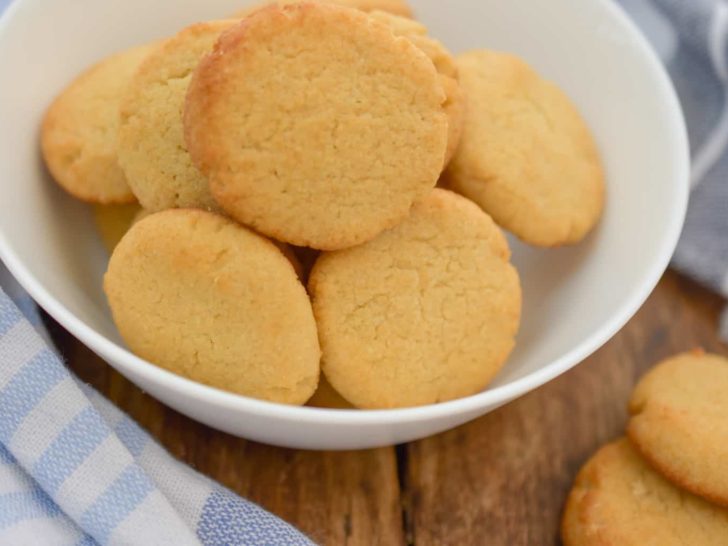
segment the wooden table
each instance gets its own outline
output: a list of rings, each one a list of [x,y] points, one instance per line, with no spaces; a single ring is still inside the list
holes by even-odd
[[[626,420],[626,402],[636,380],[657,361],[672,354],[700,346],[710,351],[728,354],[728,349],[716,336],[718,316],[724,300],[669,272],[645,306],[621,333],[591,358],[569,373],[504,408],[457,429],[432,438],[402,446],[360,452],[324,453],[285,450],[238,439],[198,424],[156,402],[120,376],[64,331],[57,332],[61,349],[73,369],[130,414],[177,457],[302,529],[321,545],[477,545],[502,546],[559,544],[558,527],[565,496],[580,465],[603,443],[622,434]]]

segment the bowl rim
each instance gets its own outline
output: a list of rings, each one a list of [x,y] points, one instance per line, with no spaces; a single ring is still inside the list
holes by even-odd
[[[110,340],[78,318],[54,297],[25,265],[14,251],[4,233],[0,232],[0,258],[17,281],[42,308],[74,336],[123,375],[127,373],[210,405],[265,418],[293,421],[304,424],[368,425],[390,425],[421,422],[475,412],[482,408],[500,406],[541,386],[576,366],[606,343],[632,318],[653,291],[669,263],[682,231],[689,199],[690,155],[686,125],[677,94],[663,65],[645,37],[621,7],[611,0],[593,0],[611,15],[635,44],[635,50],[643,56],[660,98],[668,106],[674,153],[670,158],[675,164],[675,179],[682,182],[674,191],[672,202],[674,218],[660,241],[659,257],[647,270],[641,283],[632,287],[623,304],[608,321],[568,352],[526,376],[467,397],[446,402],[415,407],[377,410],[339,410],[287,405],[259,400],[225,391],[186,379],[142,359]],[[0,35],[9,26],[15,13],[24,0],[14,0],[0,19]]]

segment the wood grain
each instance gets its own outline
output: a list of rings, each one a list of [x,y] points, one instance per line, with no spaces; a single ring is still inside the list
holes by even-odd
[[[568,374],[496,412],[453,431],[407,446],[407,473],[404,481],[409,508],[408,533],[418,546],[450,544],[537,545],[557,545],[561,510],[572,481],[579,468],[600,445],[622,434],[627,419],[626,404],[636,380],[653,365],[669,355],[699,346],[711,351],[728,353],[715,334],[721,300],[670,274],[662,282],[645,306],[620,334],[597,353]]]
[[[357,452],[330,452],[322,453],[282,449],[247,441],[216,431],[189,419],[154,400],[110,368],[76,340],[56,326],[53,333],[66,359],[79,376],[107,396],[158,439],[171,453],[196,469],[281,517],[299,528],[319,544],[357,546],[403,544],[402,514],[395,448],[387,448]]]
[[[674,353],[699,346],[714,352],[728,354],[728,347],[720,343],[716,335],[718,313],[724,301],[670,272],[638,315],[612,341],[576,369],[510,405],[458,429],[404,446],[359,452],[321,453],[288,450],[265,446],[228,436],[192,421],[153,400],[117,374],[57,326],[53,329],[65,358],[80,377],[104,393],[162,442],[175,456],[302,529],[318,543],[328,545],[478,545],[505,546],[558,544],[558,526],[563,503],[578,468],[601,444],[621,434],[626,421],[626,403],[635,381],[656,362]]]

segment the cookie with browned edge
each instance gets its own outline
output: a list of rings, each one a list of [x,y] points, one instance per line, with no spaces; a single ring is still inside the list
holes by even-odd
[[[447,186],[478,203],[495,221],[527,243],[547,247],[578,243],[597,225],[604,203],[604,174],[599,154],[590,130],[572,102],[562,90],[542,77],[520,58],[510,54],[481,50],[456,56],[459,82],[467,98],[467,112],[460,144],[445,174]]]
[[[316,327],[309,298],[290,262],[272,242],[224,217],[203,210],[173,209],[148,216],[134,225],[114,250],[104,280],[104,287],[115,322],[123,339],[135,354],[163,368],[195,381],[246,396],[288,404],[304,404],[314,393],[318,382],[320,353]]]
[[[141,46],[108,57],[85,72],[70,84],[52,104],[46,114],[41,128],[41,146],[44,159],[52,176],[60,186],[75,197],[88,202],[103,204],[131,203],[136,200],[118,163],[117,146],[119,104],[126,88],[137,68],[154,46]]]
[[[725,546],[728,535],[728,511],[680,489],[652,469],[639,455],[626,438],[601,448],[585,465],[579,473],[569,496],[562,523],[562,539],[565,546]]]
[[[628,427],[628,435],[643,456],[658,470],[677,485],[714,502],[728,506],[728,363],[725,357],[696,351],[672,357],[659,364],[638,383],[630,402],[631,417]]]
[[[443,104],[446,98],[438,74],[431,60],[408,39],[395,36],[389,27],[359,11],[319,2],[263,8],[223,34],[212,52],[199,65],[190,84],[185,113],[186,144],[195,163],[208,178],[213,197],[229,216],[277,240],[322,250],[335,250],[360,244],[404,220],[414,202],[423,197],[435,186],[442,168],[447,143],[448,123]]]
[[[359,408],[374,409],[425,405],[472,395],[484,389],[502,367],[511,351],[520,320],[521,294],[518,274],[509,261],[510,253],[505,237],[489,216],[468,200],[449,191],[434,189],[428,197],[417,202],[404,222],[367,243],[350,249],[323,254],[316,263],[308,281],[323,353],[322,368],[331,385],[347,400]]]
[[[131,80],[120,107],[119,160],[130,186],[144,209],[152,212],[173,208],[198,208],[212,210],[217,209],[206,179],[193,164],[184,142],[182,116],[184,103],[191,75],[201,58],[210,51],[221,33],[235,22],[222,20],[196,24],[186,28],[162,44],[151,53]]]

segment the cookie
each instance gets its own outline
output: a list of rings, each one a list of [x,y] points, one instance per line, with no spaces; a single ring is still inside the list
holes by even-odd
[[[448,130],[444,91],[432,62],[407,39],[395,37],[387,26],[358,11],[327,4],[305,3],[259,10],[222,35],[213,52],[200,63],[190,84],[185,113],[186,143],[195,163],[208,178],[213,196],[228,215],[270,237],[299,246],[328,250],[341,249],[365,242],[405,219],[413,202],[425,196],[435,186],[443,164]]]
[[[119,161],[126,174],[130,186],[142,206],[149,211],[158,211],[173,208],[199,208],[213,210],[217,208],[209,190],[207,181],[194,166],[186,148],[183,134],[182,111],[191,74],[201,58],[210,51],[220,34],[235,22],[231,20],[200,23],[186,28],[152,52],[133,77],[121,104],[119,139]]]
[[[291,264],[273,243],[242,226],[213,213],[191,209],[175,209],[152,214],[133,226],[114,250],[104,281],[104,286],[115,322],[123,339],[135,354],[163,368],[192,380],[249,397],[289,404],[303,404],[312,396],[318,384],[320,351],[310,301]]]
[[[673,357],[661,363],[644,377],[635,389],[630,404],[631,417],[628,428],[628,435],[640,452],[655,468],[680,487],[728,507],[728,476],[726,472],[728,457],[728,373],[728,359],[696,351]]]
[[[459,144],[464,123],[465,107],[465,96],[457,80],[457,69],[451,53],[438,41],[428,36],[427,28],[419,22],[382,11],[374,11],[369,15],[376,20],[388,25],[396,35],[407,38],[430,58],[440,74],[441,80],[446,96],[444,108],[448,116],[449,132],[445,160],[445,166],[450,162]]]
[[[415,204],[410,215],[404,222],[367,243],[350,249],[323,254],[315,264],[309,283],[323,353],[322,368],[331,385],[346,399],[357,407],[370,409],[404,407],[441,402],[474,394],[485,388],[502,366],[513,347],[520,319],[521,297],[518,274],[509,262],[510,252],[505,238],[494,222],[473,203],[451,192],[436,188],[429,196]]]
[[[446,173],[446,181],[450,188],[473,200],[492,216],[495,221],[527,243],[547,247],[577,243],[587,235],[600,218],[604,200],[604,175],[598,151],[589,129],[568,97],[555,85],[543,79],[521,59],[509,54],[480,50],[456,56],[459,81],[468,100],[467,110],[461,142]]]
[[[133,203],[135,199],[117,159],[118,112],[120,100],[129,81],[139,65],[151,50],[153,46],[141,46],[114,55],[103,60],[78,77],[52,104],[46,114],[41,128],[41,147],[45,162],[52,176],[59,185],[76,198],[89,202],[103,204]]]
[[[308,406],[326,409],[355,409],[352,405],[341,396],[330,384],[323,376],[320,379],[319,386],[314,394],[307,404]]]
[[[118,243],[134,222],[136,217],[143,211],[136,202],[131,204],[115,205],[94,205],[93,209],[93,213],[96,226],[106,249],[111,253]]]
[[[725,546],[728,535],[728,511],[676,487],[651,468],[637,453],[625,438],[604,447],[582,468],[570,493],[562,523],[562,537],[564,546]]]
[[[320,0],[325,2],[351,8],[358,9],[365,12],[369,12],[377,10],[391,13],[405,17],[412,17],[412,11],[408,4],[403,0]],[[246,17],[262,8],[272,4],[272,1],[264,4],[259,4],[236,12],[232,17]],[[282,5],[298,3],[301,0],[278,0],[275,4]]]

